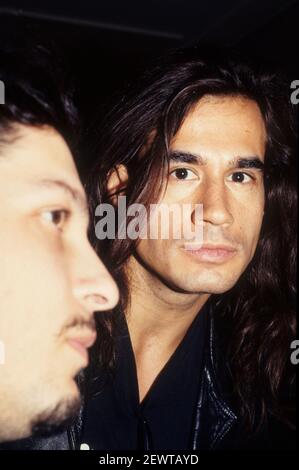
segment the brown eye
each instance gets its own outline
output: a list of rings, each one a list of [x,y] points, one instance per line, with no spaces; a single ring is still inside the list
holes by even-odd
[[[179,179],[186,179],[188,175],[188,173],[186,169],[179,169],[175,171],[175,176]]]
[[[193,180],[197,178],[195,173],[191,170],[186,168],[177,168],[170,173],[171,176],[178,180]]]
[[[67,210],[62,210],[58,209],[60,210],[48,210],[43,212],[43,219],[50,223],[54,225],[58,228],[61,229],[64,225],[68,217],[69,213]]]
[[[247,174],[248,173],[240,172],[236,172],[231,175],[231,177],[233,182],[240,183],[247,183],[254,179],[253,178],[253,177]]]

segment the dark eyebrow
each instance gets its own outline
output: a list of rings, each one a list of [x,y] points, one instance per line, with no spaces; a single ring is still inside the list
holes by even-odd
[[[252,156],[252,157],[241,158],[237,158],[236,161],[232,162],[234,167],[237,168],[253,168],[264,171],[264,164],[260,158],[256,156]]]
[[[86,198],[84,192],[81,191],[73,187],[73,186],[66,182],[61,180],[51,179],[43,179],[37,183],[40,186],[46,187],[52,188],[50,187],[58,188],[62,190],[70,196],[76,203],[80,208],[82,212],[87,213],[85,214],[89,215],[88,207]]]
[[[179,151],[170,151],[169,156],[169,162],[184,163],[203,165],[206,165],[208,161],[198,154],[194,154],[189,152]],[[249,156],[247,157],[237,157],[232,159],[229,163],[229,167],[237,169],[242,168],[253,168],[258,169],[264,171],[264,164],[261,159],[257,156]]]
[[[170,162],[185,163],[196,163],[201,165],[205,164],[204,160],[200,155],[189,153],[191,152],[177,151],[174,150],[169,152],[169,156],[168,157]]]

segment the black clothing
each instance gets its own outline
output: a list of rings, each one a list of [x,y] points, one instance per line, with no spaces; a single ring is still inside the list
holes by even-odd
[[[228,369],[228,365],[225,358],[223,342],[224,330],[223,325],[219,327],[218,315],[214,317],[214,312],[213,302],[208,301],[208,313],[206,317],[206,337],[204,341],[204,349],[202,357],[202,366],[198,371],[193,371],[195,383],[200,384],[194,408],[194,418],[191,431],[191,438],[187,449],[196,451],[220,449],[231,450],[252,450],[259,449],[266,450],[291,449],[296,448],[295,433],[279,423],[270,423],[254,435],[249,435],[244,429],[243,423],[234,408],[232,401],[232,386]],[[48,438],[31,438],[9,444],[4,444],[1,448],[10,449],[53,450],[63,450],[80,449],[80,445],[84,442],[82,433],[89,428],[89,424],[85,422],[85,406],[83,405],[74,425],[64,432]],[[143,443],[144,450],[151,452],[153,444],[158,445],[149,439],[145,439]],[[169,417],[168,426],[168,432],[171,433],[172,417]],[[182,433],[182,442],[186,434]],[[142,435],[147,436],[144,430]]]
[[[143,450],[149,446],[153,450],[183,450],[191,448],[192,428],[194,420],[194,414],[200,382],[202,358],[204,348],[205,332],[208,313],[208,306],[204,306],[191,325],[182,341],[167,363],[161,371],[141,403],[139,405],[139,394],[135,360],[128,329],[125,321],[117,342],[117,363],[115,373],[112,377],[107,379],[104,387],[96,396],[87,402],[84,417],[84,424],[81,442],[96,450],[117,450],[121,449],[132,450]]]

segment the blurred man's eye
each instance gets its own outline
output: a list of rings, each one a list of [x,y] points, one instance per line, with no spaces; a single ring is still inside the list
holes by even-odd
[[[70,215],[70,211],[69,211],[65,209],[58,209],[54,210],[49,210],[43,211],[42,216],[43,220],[56,227],[57,229],[62,230]]]

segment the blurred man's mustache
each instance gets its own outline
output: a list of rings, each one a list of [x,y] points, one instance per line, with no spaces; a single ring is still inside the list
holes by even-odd
[[[90,330],[93,332],[97,331],[96,330],[96,325],[94,317],[93,317],[88,320],[87,319],[80,316],[76,316],[78,317],[73,318],[69,323],[64,326],[62,331],[61,334],[70,329],[86,329]]]

